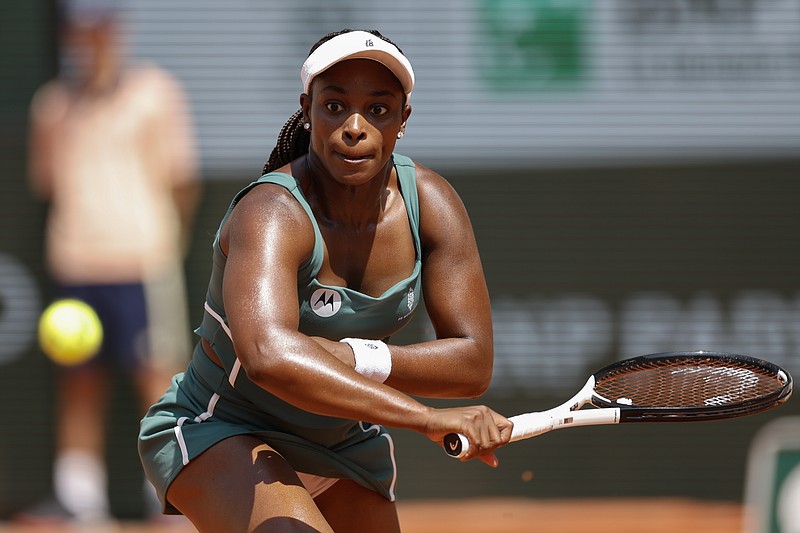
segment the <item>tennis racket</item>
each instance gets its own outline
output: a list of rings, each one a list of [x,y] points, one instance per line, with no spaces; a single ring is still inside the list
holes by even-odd
[[[717,352],[698,351],[694,352],[670,352],[640,356],[614,363],[594,373],[578,393],[562,405],[546,411],[523,414],[509,418],[514,423],[511,442],[533,437],[554,430],[568,427],[636,422],[669,422],[702,421],[737,417],[758,413],[772,408],[786,401],[792,393],[792,379],[789,373],[772,363],[749,356]],[[444,439],[443,444],[446,452],[453,457],[462,457],[469,449],[468,439],[460,433],[450,433]],[[598,408],[580,410],[588,404]]]

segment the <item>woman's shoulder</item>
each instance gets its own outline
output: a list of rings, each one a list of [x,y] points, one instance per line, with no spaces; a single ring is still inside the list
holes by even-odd
[[[222,223],[222,240],[226,242],[229,231],[243,232],[252,235],[259,235],[272,232],[276,229],[282,230],[285,235],[294,235],[298,243],[304,242],[303,237],[313,238],[313,227],[308,216],[290,190],[279,184],[258,180],[253,182],[234,197],[228,213]]]
[[[278,209],[285,213],[285,210],[293,211],[299,209],[300,205],[291,192],[296,185],[296,180],[290,175],[277,172],[273,172],[261,176],[240,191],[235,197],[233,202],[236,207],[243,205],[249,210],[262,211],[274,214]]]
[[[427,198],[432,199],[444,200],[448,198],[458,198],[458,195],[454,188],[446,178],[439,173],[415,161],[414,163],[416,172],[416,181],[418,193],[422,202]]]

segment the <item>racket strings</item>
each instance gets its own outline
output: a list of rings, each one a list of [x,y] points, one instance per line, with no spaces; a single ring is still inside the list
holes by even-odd
[[[617,369],[603,376],[595,386],[596,393],[613,402],[640,407],[713,407],[756,400],[779,391],[784,385],[781,380],[765,369],[755,366],[714,359],[702,360],[665,360],[645,362],[639,365]]]

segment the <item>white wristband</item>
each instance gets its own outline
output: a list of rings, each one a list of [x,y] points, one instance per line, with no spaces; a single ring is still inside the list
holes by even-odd
[[[386,381],[391,373],[392,365],[391,354],[387,345],[383,342],[379,340],[370,340],[354,338],[345,338],[340,341],[349,344],[353,350],[355,357],[355,371],[360,374],[377,382],[382,383]]]

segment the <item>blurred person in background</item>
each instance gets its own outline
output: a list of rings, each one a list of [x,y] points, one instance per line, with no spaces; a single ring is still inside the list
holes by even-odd
[[[182,262],[188,241],[187,237],[200,193],[191,118],[183,88],[173,76],[153,64],[132,64],[123,51],[120,5],[107,1],[79,0],[61,5],[59,31],[63,64],[58,76],[35,92],[30,110],[29,179],[35,195],[49,204],[46,232],[46,264],[55,286],[54,297],[76,297],[89,303],[99,314],[105,331],[101,352],[86,364],[57,369],[55,451],[53,470],[54,499],[22,514],[31,519],[38,515],[57,516],[84,521],[102,521],[110,518],[105,455],[106,425],[114,365],[133,381],[143,411],[164,392],[172,375],[184,366],[189,338]]]

